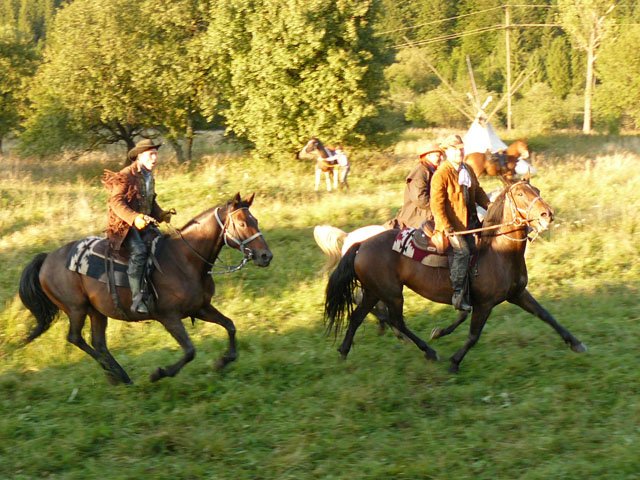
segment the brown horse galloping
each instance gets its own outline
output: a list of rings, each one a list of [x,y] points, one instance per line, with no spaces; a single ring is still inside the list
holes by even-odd
[[[505,188],[490,207],[482,227],[493,227],[482,234],[476,266],[477,272],[471,273],[471,301],[473,309],[468,340],[451,358],[450,372],[457,372],[460,364],[469,349],[476,343],[493,308],[505,300],[535,315],[554,328],[574,352],[582,352],[587,349],[582,343],[556,321],[553,316],[536,301],[526,288],[528,279],[524,256],[528,231],[532,229],[538,233],[546,229],[553,219],[553,211],[540,196],[538,190],[524,180]],[[428,359],[438,359],[437,353],[429,345],[408,329],[403,319],[403,289],[405,285],[423,297],[439,303],[450,304],[452,295],[448,269],[425,266],[390,249],[398,231],[390,230],[353,245],[344,256],[330,277],[326,290],[325,311],[328,332],[334,331],[336,335],[342,328],[346,316],[349,316],[348,328],[344,340],[338,350],[345,359],[348,354],[356,331],[367,314],[378,301],[385,302],[389,311],[389,323],[411,340],[423,351]],[[434,329],[432,339],[451,333],[464,319],[463,314],[454,324],[444,330]],[[363,300],[354,310],[354,289],[358,285],[363,289]]]
[[[131,379],[110,353],[106,343],[107,317],[127,321],[158,320],[182,347],[184,354],[180,361],[166,367],[160,367],[151,374],[151,381],[174,376],[195,357],[195,349],[181,320],[187,317],[196,318],[223,326],[229,334],[229,348],[216,364],[220,369],[237,358],[235,335],[236,330],[232,320],[225,316],[210,304],[214,291],[211,268],[224,244],[242,251],[247,262],[251,258],[257,266],[267,267],[273,257],[258,227],[257,221],[249,210],[255,195],[242,199],[237,193],[234,198],[222,206],[205,211],[187,223],[184,227],[165,238],[165,244],[158,256],[159,271],[153,271],[152,282],[158,295],[154,311],[148,314],[131,313],[123,315],[123,309],[128,311],[131,304],[131,291],[127,288],[116,288],[123,308],[115,305],[105,283],[69,270],[65,266],[69,253],[77,242],[72,242],[48,254],[44,253],[37,255],[22,273],[19,292],[23,304],[32,312],[38,323],[27,339],[28,343],[46,331],[61,309],[67,314],[70,324],[67,340],[94,358],[104,369],[110,382],[130,384]],[[83,339],[82,330],[88,314],[91,321],[91,346]]]
[[[471,153],[465,157],[464,161],[472,167],[477,177],[483,174],[490,176],[501,176],[508,180],[512,180],[516,173],[516,166],[519,159],[528,160],[531,156],[529,148],[525,140],[521,139],[510,144],[505,152],[504,164],[494,160],[491,156],[481,153]]]

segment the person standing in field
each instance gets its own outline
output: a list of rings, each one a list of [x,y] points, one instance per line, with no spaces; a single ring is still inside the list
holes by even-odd
[[[425,221],[433,220],[433,214],[430,206],[431,188],[431,181],[436,170],[442,161],[444,154],[440,146],[436,143],[430,143],[424,152],[419,155],[419,162],[406,178],[405,182],[404,197],[404,204],[393,219],[386,224],[391,228],[397,228],[401,229],[409,227],[416,228],[421,228]]]
[[[117,252],[123,244],[129,252],[130,256],[127,272],[132,294],[132,302],[131,311],[139,313],[149,313],[148,307],[145,303],[141,290],[142,278],[149,253],[148,242],[160,233],[157,227],[157,222],[169,222],[175,210],[163,211],[156,201],[155,184],[153,172],[157,162],[157,154],[161,144],[154,144],[151,139],[140,140],[128,153],[128,158],[132,163],[118,172],[106,170],[101,180],[110,193],[108,204],[108,223],[106,232],[111,248]]]
[[[345,152],[342,145],[338,145],[334,150],[334,154],[327,159],[327,161],[336,161],[336,171],[334,171],[334,175],[338,175],[338,179],[340,188],[345,188],[347,191],[349,188],[348,181],[348,177],[350,170],[350,163],[348,157]]]
[[[476,228],[480,226],[476,210],[476,203],[487,210],[490,202],[488,196],[481,187],[473,170],[464,164],[464,145],[459,135],[450,135],[441,145],[447,157],[434,174],[431,185],[431,207],[435,221],[435,230],[446,234],[453,249],[453,255],[449,257],[450,278],[453,289],[452,304],[458,310],[471,311],[471,306],[469,300],[468,273],[471,256],[475,249],[475,238],[473,234],[458,234],[458,232]]]

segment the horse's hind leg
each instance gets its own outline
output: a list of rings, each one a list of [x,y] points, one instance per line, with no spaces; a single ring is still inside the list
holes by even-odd
[[[449,370],[452,373],[457,373],[459,370],[459,365],[468,351],[476,344],[479,339],[487,319],[493,308],[484,308],[474,305],[468,338],[464,345],[450,358],[451,362]]]
[[[76,346],[96,360],[107,372],[111,371],[110,366],[105,361],[104,357],[93,348],[87,344],[82,335],[82,330],[84,326],[87,312],[85,310],[77,308],[79,309],[71,309],[68,314],[70,325],[67,340],[71,343]],[[131,382],[129,378],[129,383]]]
[[[202,320],[220,325],[226,329],[229,337],[229,348],[216,363],[216,369],[221,369],[237,359],[236,342],[236,329],[233,321],[221,313],[221,312],[211,305],[206,305],[194,316],[197,318],[203,319]]]
[[[129,384],[133,383],[124,369],[118,363],[108,350],[106,342],[106,337],[107,317],[92,308],[89,313],[91,320],[91,343],[97,354],[97,360],[104,370],[110,383],[115,384],[120,383]]]
[[[537,302],[533,296],[525,289],[517,295],[507,300],[511,303],[517,305],[526,311],[536,316],[554,328],[554,329],[570,347],[575,352],[581,353],[587,350],[586,346],[575,337],[565,328],[557,322],[553,316]]]
[[[438,360],[439,358],[437,352],[433,349],[423,340],[410,330],[405,323],[403,315],[403,299],[401,297],[391,302],[386,302],[389,310],[389,321],[399,332],[412,341],[418,348],[424,352],[426,358],[430,360]]]
[[[317,192],[319,189],[322,171],[318,168],[316,168],[315,171],[315,185],[314,190]]]
[[[362,323],[364,319],[371,310],[378,300],[379,299],[375,297],[366,290],[363,289],[362,300],[352,313],[349,319],[349,323],[345,337],[341,345],[338,349],[338,351],[341,355],[343,359],[346,359],[353,343],[353,339],[357,330]]]
[[[325,172],[325,178],[327,191],[330,192],[332,191],[332,181],[331,174],[332,170],[330,170]]]
[[[191,361],[195,358],[195,349],[185,329],[181,318],[177,317],[158,319],[166,329],[182,347],[184,354],[182,358],[177,362],[166,367],[159,367],[151,374],[150,379],[153,383],[165,377],[173,377],[182,369],[185,364]]]
[[[436,327],[432,330],[431,334],[430,339],[437,339],[450,334],[460,325],[465,321],[468,316],[469,312],[465,311],[459,311],[458,317],[454,323],[443,329],[443,328]]]

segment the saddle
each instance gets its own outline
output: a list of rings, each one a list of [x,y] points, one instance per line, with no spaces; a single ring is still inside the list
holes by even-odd
[[[423,229],[405,228],[398,233],[393,243],[392,250],[400,253],[427,266],[442,268],[448,268],[448,258],[445,252],[448,245],[447,236],[435,234],[428,236]]]
[[[69,252],[66,263],[66,268],[70,270],[95,279],[103,283],[109,283],[109,273],[110,261],[112,264],[112,273],[115,286],[130,288],[127,272],[129,257],[129,252],[125,249],[114,251],[110,248],[107,239],[102,237],[90,236],[77,242]],[[155,267],[161,272],[156,256],[159,251],[160,236],[156,236],[151,242],[150,252],[147,262],[144,276],[149,280]]]

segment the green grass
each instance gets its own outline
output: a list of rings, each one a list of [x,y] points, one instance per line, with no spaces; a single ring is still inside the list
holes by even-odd
[[[111,351],[136,383],[130,387],[111,387],[93,359],[65,341],[68,323],[63,316],[42,337],[24,348],[18,347],[33,322],[16,297],[20,272],[36,252],[52,250],[66,242],[104,229],[106,196],[98,181],[102,168],[118,168],[119,159],[100,156],[74,161],[35,162],[1,159],[0,198],[0,441],[0,479],[60,478],[355,479],[419,478],[640,479],[640,413],[638,371],[640,248],[639,234],[640,180],[636,137],[577,137],[570,134],[536,138],[540,173],[534,183],[557,212],[553,228],[527,250],[531,292],[564,325],[590,348],[584,355],[571,352],[549,326],[513,306],[501,305],[493,311],[479,343],[467,355],[457,376],[447,373],[447,362],[427,363],[415,345],[398,341],[392,334],[378,335],[374,321],[364,322],[348,360],[340,361],[333,339],[323,336],[322,309],[325,278],[320,273],[325,260],[313,241],[312,226],[327,223],[348,230],[386,220],[401,205],[403,179],[414,161],[410,146],[434,137],[434,132],[410,131],[393,151],[354,153],[351,193],[314,193],[311,165],[284,158],[273,164],[201,145],[206,158],[181,166],[165,160],[159,166],[157,183],[161,205],[179,210],[174,222],[178,227],[203,210],[226,200],[237,191],[258,193],[252,209],[275,256],[269,269],[248,267],[235,274],[217,277],[214,304],[237,323],[240,358],[220,374],[211,368],[228,344],[224,329],[201,322],[188,326],[198,355],[177,377],[152,384],[147,377],[157,366],[173,363],[180,355],[179,347],[156,321],[134,324],[112,320],[107,331]],[[405,312],[410,327],[425,339],[434,326],[445,326],[455,318],[451,307],[433,304],[406,290]],[[446,360],[466,339],[466,324],[452,335],[431,343]],[[238,252],[224,251],[227,263],[238,262]],[[497,182],[485,179],[487,190],[498,187]]]

